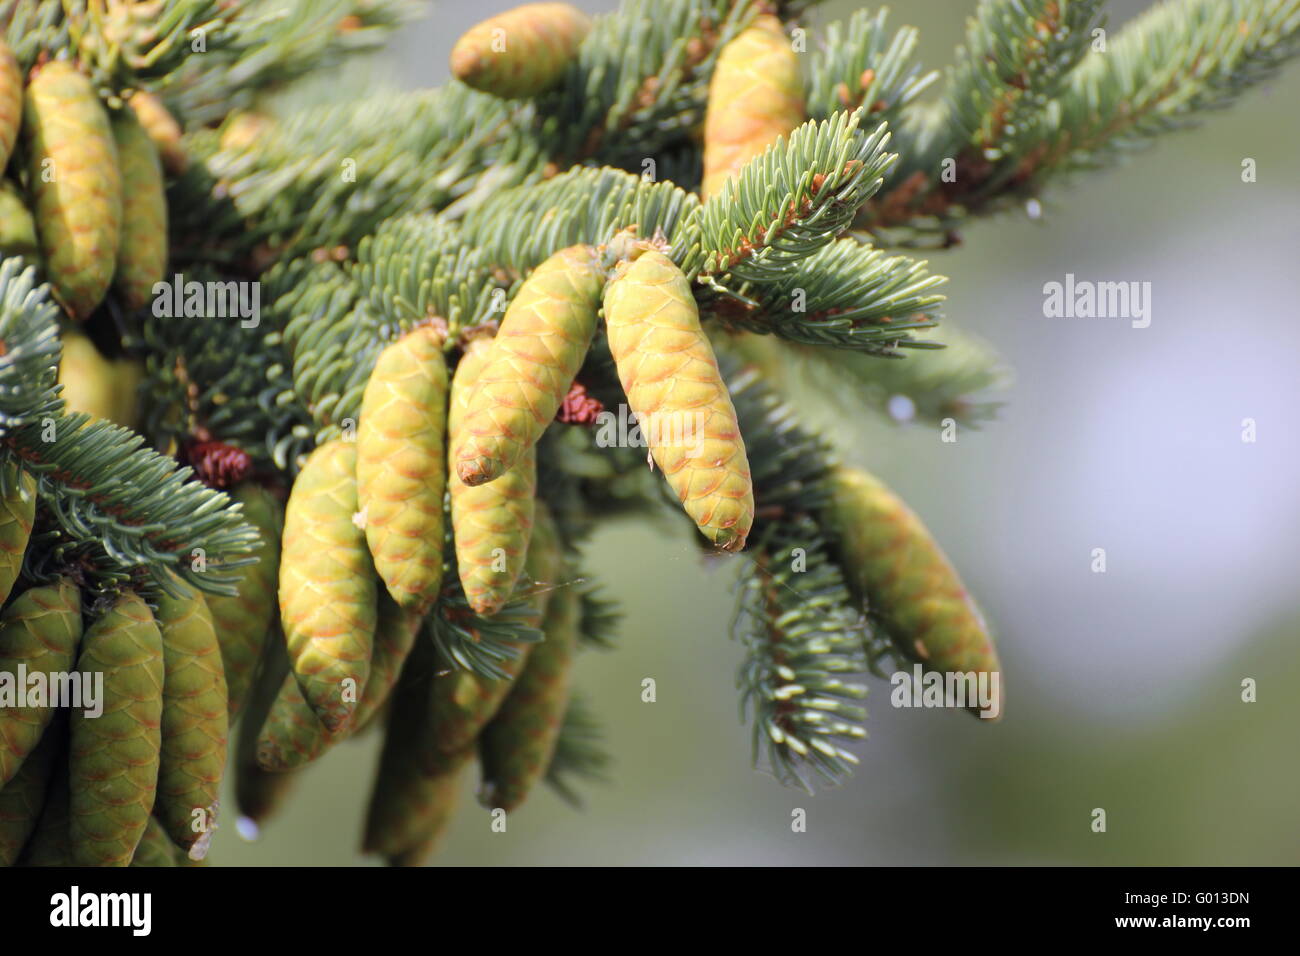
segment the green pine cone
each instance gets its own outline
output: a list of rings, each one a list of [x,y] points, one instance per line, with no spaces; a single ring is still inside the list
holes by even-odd
[[[11,256],[22,256],[32,263],[39,263],[39,244],[36,233],[35,222],[16,186],[7,180],[0,180],[0,258]]]
[[[160,759],[164,674],[163,641],[154,616],[142,599],[128,592],[87,629],[77,667],[86,678],[103,680],[102,714],[90,717],[82,707],[71,711],[70,781],[71,795],[69,835],[73,859],[80,866],[128,866],[149,820],[155,799]]]
[[[50,696],[52,677],[67,673],[74,664],[82,634],[81,601],[79,590],[67,577],[51,585],[30,588],[9,604],[0,617],[0,674],[13,674],[15,682],[21,665],[28,676],[28,693],[35,689],[30,686],[30,674],[46,674],[43,698],[37,706],[0,706],[0,788],[12,779],[41,739],[57,710]]]
[[[158,789],[154,812],[171,841],[197,859],[205,858],[217,816],[219,792],[226,759],[228,725],[226,687],[216,632],[203,595],[196,592],[188,598],[161,597],[156,618],[162,635],[165,668]]]
[[[242,569],[243,577],[235,596],[207,595],[206,600],[219,638],[228,698],[228,712],[231,718],[239,714],[250,690],[257,667],[263,655],[268,634],[276,619],[283,509],[271,493],[256,484],[244,483],[232,490],[231,496],[243,505],[244,516],[258,531],[262,546],[256,551],[257,563]]]
[[[436,761],[428,760],[429,681],[435,667],[433,647],[430,642],[418,642],[406,663],[396,689],[366,822],[363,852],[382,855],[393,865],[416,865],[438,844],[458,801],[460,774],[473,756],[473,747]]]
[[[507,11],[477,24],[458,39],[452,51],[450,62],[453,75],[472,88],[503,98],[520,98],[540,95],[558,84],[591,28],[591,21],[584,12],[567,3],[529,3]]]
[[[380,355],[364,390],[357,434],[357,478],[359,507],[365,518],[365,535],[379,576],[399,605],[423,613],[437,600],[443,576],[444,500],[446,481],[445,440],[448,383],[441,336],[430,326],[420,326],[386,347]]]
[[[519,462],[494,481],[476,486],[466,485],[453,469],[448,477],[451,516],[459,577],[467,599],[478,615],[489,616],[499,610],[511,595],[526,558],[534,518],[536,475],[535,450],[529,447]],[[451,391],[449,419],[449,443],[453,448],[459,441],[471,399],[492,349],[489,340],[479,338],[469,343],[454,375]]]
[[[494,680],[465,669],[456,668],[433,677],[430,697],[431,717],[430,723],[434,736],[431,746],[438,753],[452,754],[471,746],[482,729],[497,711],[525,664],[531,644],[520,644],[519,656],[500,665],[507,674],[507,678]],[[544,616],[550,599],[561,582],[563,555],[558,529],[548,509],[539,499],[537,503],[536,520],[522,575],[516,590],[532,595],[540,616]]]
[[[176,867],[177,847],[173,844],[164,826],[157,817],[150,817],[143,834],[129,865],[135,867]]]
[[[122,109],[113,117],[112,129],[118,153],[122,182],[122,214],[115,283],[129,309],[140,309],[152,300],[154,285],[164,279],[167,267],[168,227],[167,207],[161,162],[154,144],[132,110]]]
[[[389,700],[407,658],[415,645],[423,619],[420,614],[402,608],[382,593],[379,600],[378,619],[369,677],[357,709],[354,730],[361,731],[373,720]]]
[[[122,212],[122,185],[115,145],[107,115],[89,79],[68,61],[52,61],[39,68],[27,86],[23,112],[24,137],[27,148],[29,181],[37,227],[47,273],[56,295],[74,318],[86,319],[100,303],[111,283],[115,271]]]
[[[554,751],[569,700],[572,659],[577,647],[582,607],[581,595],[575,588],[562,588],[552,597],[543,626],[545,640],[533,649],[526,666],[505,701],[480,737],[479,751],[483,769],[484,786],[481,799],[484,805],[512,811],[522,804],[535,784],[544,777]]]
[[[939,673],[1001,673],[993,638],[979,610],[945,555],[917,516],[880,481],[860,470],[843,467],[836,470],[830,523],[839,530],[841,563],[848,584],[857,599],[880,620],[902,654]]]
[[[23,101],[23,82],[19,63],[4,38],[0,36],[0,174],[4,171],[12,154],[21,124],[21,116]]]
[[[21,570],[35,515],[36,495],[36,483],[31,474],[19,470],[12,461],[5,461],[0,467],[0,489],[7,489],[7,493],[0,497],[0,604],[7,599]]]
[[[316,448],[300,471],[286,509],[279,587],[281,619],[292,667],[306,699],[329,734],[343,734],[355,719],[356,702],[368,679],[377,615],[376,580],[363,531],[357,527],[356,444],[338,439]]]
[[[61,720],[47,728],[40,741],[28,756],[12,779],[0,789],[0,867],[13,866],[36,827],[45,803],[50,781],[58,763],[65,754],[66,726]]]
[[[465,484],[475,486],[494,480],[522,461],[554,419],[588,352],[596,329],[601,293],[607,279],[593,248],[579,245],[564,249],[549,257],[530,274],[507,309],[486,358],[457,433],[453,433],[456,473]]]

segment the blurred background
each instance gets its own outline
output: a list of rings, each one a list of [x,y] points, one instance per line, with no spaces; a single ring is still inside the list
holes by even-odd
[[[1041,219],[1013,214],[965,228],[961,247],[929,257],[933,270],[948,275],[946,316],[996,344],[1017,371],[997,421],[945,444],[932,426],[891,426],[837,394],[804,396],[805,418],[828,431],[852,463],[870,468],[904,495],[944,546],[996,625],[1009,696],[1004,721],[990,726],[959,712],[891,709],[887,684],[873,680],[861,767],[849,784],[812,796],[787,790],[751,768],[749,732],[738,720],[734,675],[742,650],[727,635],[736,596],[731,565],[702,566],[685,524],[608,526],[594,539],[588,563],[627,613],[616,652],[583,654],[577,679],[602,719],[614,763],[610,784],[586,786],[587,806],[578,813],[543,789],[496,834],[466,785],[463,804],[435,864],[1300,864],[1300,591],[1300,449],[1297,444],[1300,253],[1300,63],[1195,131],[1171,134],[1121,168],[1083,177],[1045,197]],[[373,864],[356,852],[379,738],[370,736],[344,745],[305,773],[298,791],[257,842],[243,842],[229,820],[210,857],[216,865]],[[342,89],[383,82],[409,88],[443,84],[451,45],[464,28],[512,3],[441,0],[368,70],[346,72],[314,95],[343,98]],[[1082,279],[1152,283],[1152,325],[1135,330],[1126,319],[1044,319],[1042,286],[1068,273]],[[911,0],[891,12],[890,23],[921,28],[920,58],[928,68],[947,65],[974,0]],[[833,1],[813,13],[813,26],[848,15],[858,5]],[[1111,0],[1112,30],[1150,4]],[[657,681],[658,702],[641,703],[641,680]],[[1090,831],[1094,807],[1107,810],[1107,833]],[[1257,160],[1258,182],[1240,180],[1245,157]],[[1258,702],[1240,700],[1245,678],[1258,681]],[[795,808],[807,811],[807,833],[790,832]],[[611,0],[576,0],[591,13],[614,8]],[[1094,548],[1106,549],[1106,573],[1091,571]],[[1257,442],[1241,441],[1245,418],[1257,422]]]

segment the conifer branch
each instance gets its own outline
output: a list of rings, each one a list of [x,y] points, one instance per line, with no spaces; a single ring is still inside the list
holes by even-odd
[[[806,123],[751,161],[694,215],[701,237],[699,251],[690,253],[680,265],[689,276],[732,276],[739,280],[762,281],[779,277],[789,267],[829,243],[848,226],[857,210],[880,186],[896,156],[885,151],[890,137],[883,123],[868,134],[859,129],[861,111],[837,113],[831,120]]]
[[[922,72],[912,58],[919,32],[911,26],[901,27],[890,37],[886,30],[887,9],[874,13],[864,9],[854,12],[846,25],[838,21],[829,25],[816,53],[809,57],[805,80],[807,116],[816,120],[826,120],[836,112],[861,108],[872,122],[886,121],[893,129],[900,113],[940,77],[937,71]]]
[[[938,325],[934,309],[945,297],[934,291],[947,278],[927,272],[926,263],[903,256],[892,256],[850,238],[835,240],[768,282],[743,285],[734,298],[719,295],[706,310],[728,327],[775,334],[797,343],[879,353],[917,344],[910,333]]]

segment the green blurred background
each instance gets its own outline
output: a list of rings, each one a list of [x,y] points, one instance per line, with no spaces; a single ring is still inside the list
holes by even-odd
[[[1119,169],[1082,178],[1047,195],[1041,220],[1014,214],[966,228],[962,247],[931,256],[932,268],[949,276],[947,317],[997,344],[1018,372],[998,421],[946,444],[930,426],[893,427],[836,394],[803,396],[806,417],[827,429],[851,462],[871,468],[900,491],[940,539],[997,625],[1008,688],[1008,713],[999,725],[984,725],[961,712],[893,710],[886,684],[874,681],[861,767],[853,781],[813,797],[787,790],[750,768],[748,731],[738,720],[734,677],[741,649],[726,636],[735,598],[733,565],[703,566],[683,524],[612,524],[596,536],[587,562],[627,612],[618,651],[583,656],[578,678],[601,717],[616,761],[611,784],[587,787],[587,808],[576,813],[546,789],[494,834],[467,781],[463,804],[437,864],[1300,864],[1300,641],[1300,521],[1297,434],[1300,183],[1300,64],[1273,82],[1192,132],[1172,134]],[[257,842],[242,842],[229,819],[211,854],[216,865],[372,864],[356,852],[379,740],[372,736],[346,744],[304,774],[297,793]],[[376,81],[414,88],[443,83],[450,44],[466,26],[511,4],[444,0],[367,69],[351,69],[309,95],[338,98]],[[1154,317],[1148,329],[1132,329],[1126,319],[1044,319],[1042,285],[1071,272],[1081,279],[1151,281]],[[946,65],[974,2],[916,0],[893,8],[891,24],[921,27],[920,59],[930,68]],[[1112,30],[1149,4],[1111,2]],[[814,25],[845,16],[857,5],[836,2],[814,13]],[[1258,703],[1240,701],[1244,678],[1258,681]],[[1107,549],[1107,573],[1091,572],[1092,549]],[[658,702],[641,703],[641,680],[657,681]],[[1242,419],[1257,420],[1258,442],[1241,442]],[[1090,831],[1093,808],[1107,810],[1107,833]],[[791,833],[793,809],[807,810],[807,833]],[[1240,181],[1245,157],[1258,162],[1258,182]],[[578,0],[593,13],[615,5]]]

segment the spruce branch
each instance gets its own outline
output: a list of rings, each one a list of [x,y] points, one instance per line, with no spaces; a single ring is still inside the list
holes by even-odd
[[[487,267],[481,250],[464,244],[456,225],[437,216],[422,213],[402,216],[387,221],[360,243],[351,273],[361,292],[382,315],[406,329],[414,322],[434,318],[447,322],[449,339],[454,339],[461,331],[489,320],[507,289]]]
[[[149,584],[168,593],[177,593],[177,579],[209,593],[233,595],[241,575],[226,573],[256,561],[251,555],[260,540],[256,530],[240,518],[241,508],[225,495],[192,480],[193,471],[149,449],[140,435],[85,414],[75,413],[21,426],[6,433],[2,442],[37,479],[39,496],[54,516],[66,540],[101,553],[117,571],[142,574]]]
[[[717,296],[705,310],[728,327],[773,334],[804,345],[825,346],[892,355],[897,348],[919,346],[910,333],[939,324],[934,309],[945,297],[934,291],[947,278],[928,273],[925,262],[888,254],[848,237],[833,241],[767,282],[742,285],[735,298]]]
[[[757,11],[755,0],[626,0],[617,11],[597,18],[558,90],[537,100],[538,119],[554,130],[553,154],[569,159],[565,165],[584,160],[638,171],[643,159],[654,157],[674,141],[687,137],[703,119],[709,77],[719,48],[750,24]]]
[[[670,182],[655,182],[621,171],[608,168],[577,168],[539,184],[522,186],[500,193],[463,219],[463,241],[483,251],[485,261],[521,276],[556,251],[578,243],[603,244],[624,229],[635,226],[638,235],[647,238],[659,234],[673,247],[673,257],[689,256],[695,244],[693,218],[699,207],[699,199]]]
[[[1017,171],[1016,185],[1031,192],[1054,174],[1099,167],[1147,144],[1162,133],[1195,126],[1203,113],[1224,107],[1247,90],[1274,75],[1281,63],[1300,52],[1300,0],[1184,0],[1157,5],[1126,26],[1112,42],[1107,52],[1091,52],[1071,75],[1066,89],[1039,125]]]
[[[827,121],[806,123],[756,157],[695,213],[691,225],[700,231],[700,250],[692,250],[680,265],[689,276],[722,277],[759,282],[778,278],[793,264],[822,248],[847,228],[857,210],[878,189],[896,156],[886,151],[890,136],[882,123],[869,134],[859,129],[862,112],[840,112]]]
[[[894,129],[899,114],[940,77],[937,71],[923,72],[913,58],[919,32],[911,26],[900,27],[891,37],[886,30],[887,8],[873,14],[863,9],[854,12],[846,25],[837,21],[828,26],[818,50],[808,59],[805,73],[806,107],[809,118],[817,120],[829,119],[837,111],[863,108],[872,121],[885,121]]]
[[[60,354],[57,322],[60,310],[50,297],[48,286],[37,283],[36,269],[19,257],[9,257],[0,262],[0,437],[24,425],[39,422],[61,412],[63,402],[58,397],[57,370]]]
[[[743,718],[751,719],[755,761],[764,753],[770,770],[783,783],[811,790],[814,778],[832,784],[840,782],[859,761],[845,746],[864,737],[865,711],[858,702],[866,695],[866,688],[850,678],[869,669],[869,651],[878,641],[853,605],[841,573],[828,554],[830,538],[813,517],[829,497],[830,448],[795,423],[792,410],[761,384],[759,374],[724,357],[722,364],[750,455],[757,512],[733,631],[745,646],[746,656],[738,675]]]

